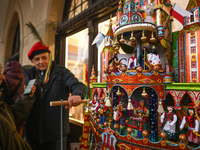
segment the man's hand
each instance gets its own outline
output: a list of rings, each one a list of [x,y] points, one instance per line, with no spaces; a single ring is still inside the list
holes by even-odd
[[[69,96],[68,100],[69,104],[70,105],[66,105],[65,108],[68,109],[70,107],[79,105],[81,102],[81,96]]]
[[[34,94],[36,90],[36,84],[38,83],[35,83],[31,88],[31,95],[30,93],[29,97],[32,97]],[[24,85],[24,91],[26,89],[26,85]]]

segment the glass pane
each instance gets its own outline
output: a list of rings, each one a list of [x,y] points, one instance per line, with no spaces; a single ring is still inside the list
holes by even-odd
[[[81,0],[76,0],[75,2],[75,6],[77,6],[81,5]]]
[[[72,0],[70,8],[70,11],[74,9],[74,0]]]
[[[81,6],[80,6],[76,8],[75,11],[75,16],[79,14],[80,12],[81,14]]]
[[[66,48],[65,67],[66,67],[82,82],[86,85],[87,85],[88,77],[87,79],[88,69],[88,44],[89,40],[88,35],[88,28],[86,29],[81,31],[71,36],[67,37],[66,38]]]
[[[70,12],[69,16],[69,20],[70,19],[74,17],[74,12],[72,12],[74,11]]]
[[[82,7],[82,11],[83,11],[88,8],[88,1],[85,1],[87,2],[83,3]]]
[[[69,20],[83,11],[88,8],[88,0],[72,0],[72,2],[70,8],[70,14],[68,18],[68,20]],[[71,13],[72,11],[74,15],[71,15]]]
[[[109,27],[110,19],[107,20],[98,24],[98,32],[100,32],[104,34],[105,35],[107,34]],[[102,42],[98,48],[98,64],[100,64],[101,51],[103,50],[104,46],[104,41],[102,41]],[[115,31],[116,27],[116,17],[113,17],[112,20],[112,26],[113,32]],[[98,73],[98,82],[100,82],[100,73]],[[98,69],[100,72],[100,65],[98,65]],[[121,51],[120,52],[121,54]]]

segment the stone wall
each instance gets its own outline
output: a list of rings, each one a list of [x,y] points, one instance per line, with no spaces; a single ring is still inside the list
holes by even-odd
[[[5,65],[11,55],[14,37],[18,22],[19,22],[20,26],[20,55],[19,62],[23,65],[27,65],[32,63],[28,59],[27,54],[30,49],[37,41],[31,33],[29,29],[25,24],[31,22],[35,26],[43,40],[46,45],[48,45],[53,55],[54,60],[55,48],[55,38],[56,30],[57,26],[61,23],[63,10],[64,6],[65,0],[15,0],[10,0],[7,4],[7,8],[2,14],[6,16],[0,20],[0,33],[1,41],[0,46],[1,52],[0,61]],[[4,7],[1,5],[0,7]]]

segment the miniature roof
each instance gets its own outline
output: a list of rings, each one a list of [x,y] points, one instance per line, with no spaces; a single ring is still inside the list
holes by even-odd
[[[112,20],[110,20],[109,28],[107,33],[106,36],[110,36],[114,37],[114,34],[112,28]]]
[[[95,76],[94,66],[93,66],[91,74],[90,79],[97,79],[96,74]]]
[[[186,8],[186,10],[190,10],[196,7],[200,7],[200,0],[190,0]]]

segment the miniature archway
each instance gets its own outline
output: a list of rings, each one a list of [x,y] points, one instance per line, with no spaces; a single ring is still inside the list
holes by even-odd
[[[166,94],[167,95],[170,93],[172,96],[174,100],[174,105],[175,107],[173,108],[177,109],[181,109],[181,104],[180,103],[182,99],[186,92],[187,91],[181,91],[169,90],[171,91],[167,91]]]

